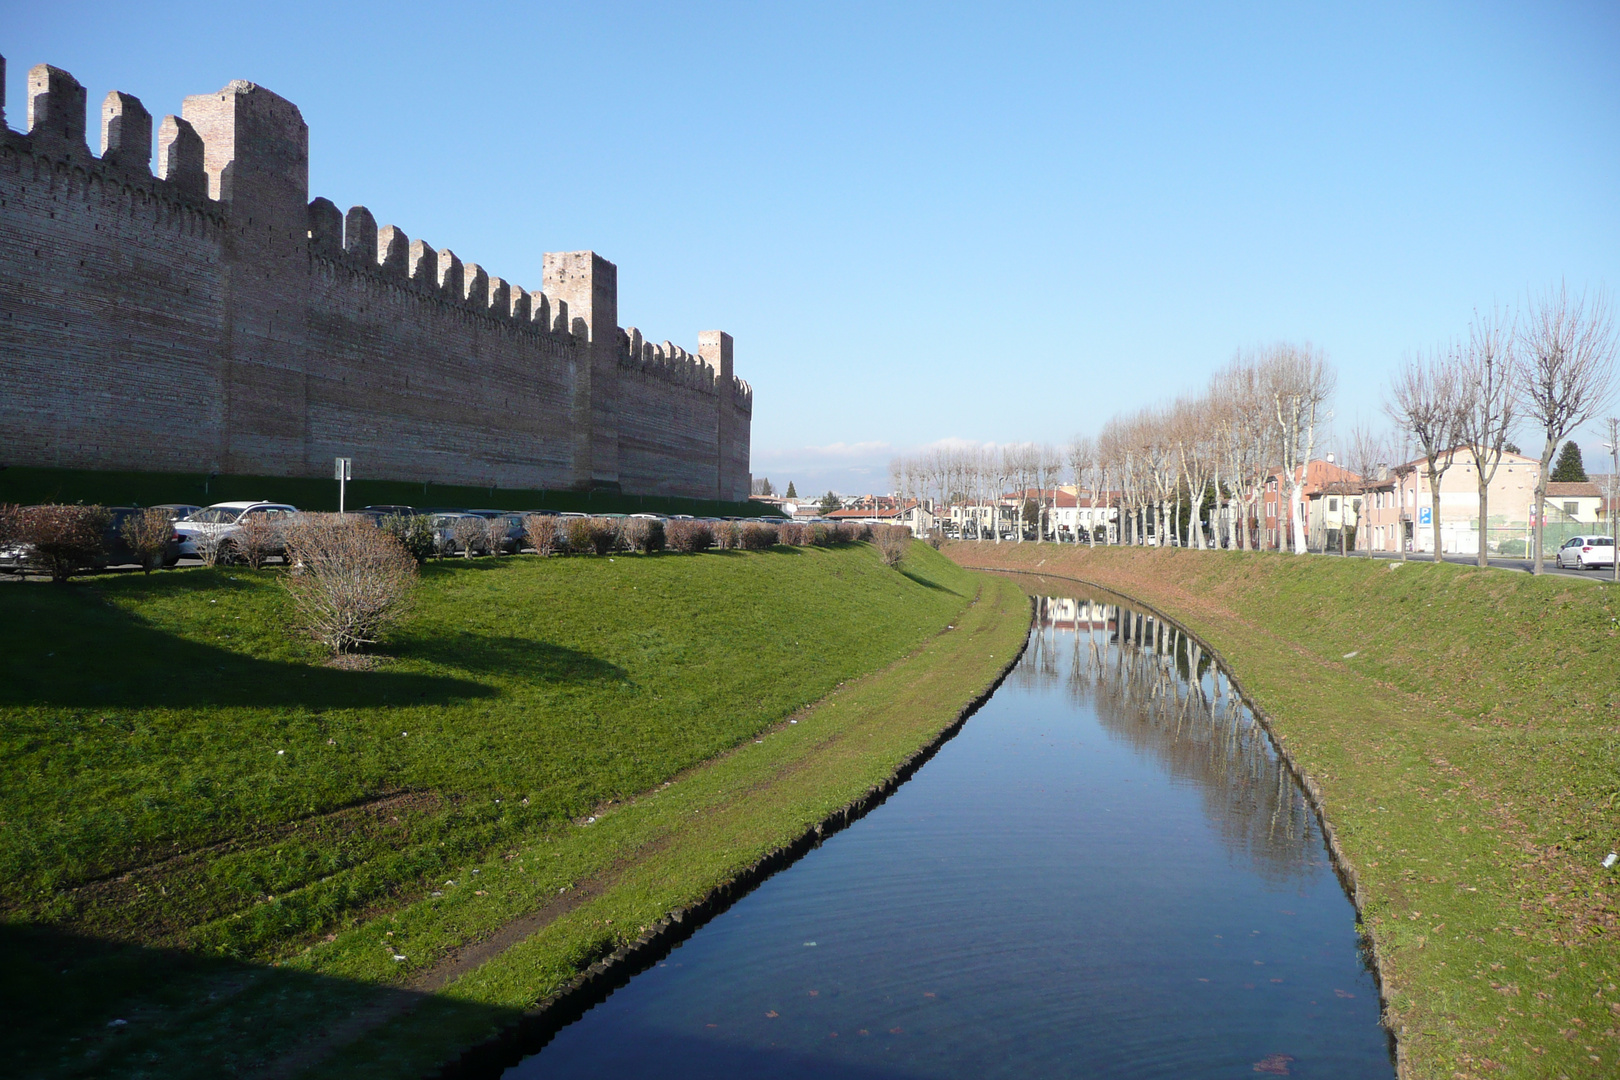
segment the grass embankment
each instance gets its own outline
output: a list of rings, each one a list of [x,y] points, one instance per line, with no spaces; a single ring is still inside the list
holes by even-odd
[[[1620,925],[1616,918],[1620,873],[1599,868],[1620,838],[1620,590],[1591,582],[1447,565],[1235,553],[964,543],[946,549],[960,563],[1083,577],[1152,604],[1191,627],[1226,655],[1239,679],[1270,714],[1293,756],[1314,778],[1366,898],[1365,923],[1377,950],[1409,1076],[1426,1078],[1604,1076],[1620,1075]],[[1021,578],[1032,591],[1073,587]]]
[[[670,912],[688,905],[888,775],[989,682],[1022,640],[1028,616],[1016,588],[970,575],[917,544],[898,574],[861,546],[688,556],[451,561],[426,567],[416,612],[373,670],[337,670],[286,628],[287,599],[269,571],[219,570],[0,586],[0,734],[6,782],[0,796],[0,891],[8,959],[1,974],[11,1073],[51,1075],[413,1075],[483,1037]]]

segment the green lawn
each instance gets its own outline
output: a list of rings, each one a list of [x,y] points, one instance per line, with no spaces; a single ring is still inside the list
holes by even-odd
[[[1390,1018],[1414,1078],[1620,1076],[1620,872],[1599,867],[1605,855],[1620,848],[1620,588],[1594,582],[1455,566],[1268,554],[965,543],[946,549],[960,562],[1084,578],[1155,605],[1190,626],[1223,652],[1322,791],[1327,812],[1366,895],[1365,920],[1390,992]],[[1061,592],[1074,586],[1054,578],[1020,578],[1034,591]]]
[[[272,572],[223,569],[88,578],[72,585],[0,583],[0,902],[11,961],[0,978],[0,1005],[36,1030],[12,1046],[13,1064],[61,1076],[108,1069],[119,1038],[118,1074],[142,1075],[140,1045],[165,1047],[163,1075],[224,1069],[219,1040],[235,1034],[243,1061],[265,1061],[335,1007],[389,1010],[379,988],[419,986],[441,959],[592,874],[602,903],[624,905],[643,925],[705,890],[883,776],[986,683],[1022,636],[1023,610],[1004,596],[976,616],[998,643],[986,659],[921,661],[978,596],[981,580],[916,544],[900,572],[884,568],[869,545],[684,556],[449,561],[426,566],[415,612],[370,671],[330,668],[317,647],[287,629],[288,603]],[[399,1067],[419,1069],[551,991],[628,932],[605,923],[475,971],[446,991],[461,1009]],[[794,710],[920,663],[935,663],[938,700],[918,701],[892,685],[857,711],[878,743],[844,762],[850,731],[816,744],[816,724],[785,725]],[[677,799],[698,799],[705,829],[763,790],[777,800],[738,817],[738,831],[705,845]],[[910,700],[914,715],[877,722],[878,701]],[[647,881],[645,866],[682,849],[686,854]]]

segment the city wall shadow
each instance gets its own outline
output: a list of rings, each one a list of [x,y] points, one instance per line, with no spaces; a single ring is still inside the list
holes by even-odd
[[[33,584],[0,590],[0,708],[44,705],[75,708],[220,707],[350,707],[437,704],[495,695],[496,689],[470,679],[379,670],[345,670],[316,664],[257,659],[226,647],[180,637],[99,599],[95,589]],[[165,590],[202,593],[217,588],[188,574],[165,579]]]
[[[370,1012],[381,1017],[409,1013],[432,999],[435,1014],[450,1009],[458,1029],[491,1032],[514,1024],[520,1011],[435,998],[423,993],[168,949],[157,949],[69,933],[44,924],[0,923],[0,1030],[6,1031],[6,1076],[70,1075],[191,1077],[295,1074],[325,1058],[328,1047],[341,1050],[343,1028]],[[369,1025],[361,1023],[351,1034],[360,1035]]]

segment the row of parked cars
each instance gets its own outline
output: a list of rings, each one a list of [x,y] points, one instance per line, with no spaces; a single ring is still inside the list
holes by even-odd
[[[164,567],[173,567],[183,558],[201,558],[202,549],[217,544],[229,562],[232,537],[258,518],[268,522],[292,518],[300,512],[294,505],[260,500],[219,502],[208,506],[189,504],[161,504],[156,507],[107,507],[108,519],[103,536],[103,555],[95,561],[98,568],[139,563],[123,537],[125,522],[130,516],[152,508],[164,511],[173,527],[162,561]],[[348,514],[380,525],[388,518],[429,517],[438,550],[446,556],[463,554],[462,544],[471,544],[475,554],[490,554],[490,529],[478,530],[477,539],[467,540],[470,530],[456,528],[458,521],[503,519],[507,528],[499,546],[503,553],[515,554],[526,545],[525,517],[535,515],[580,518],[592,515],[544,509],[517,511],[439,507],[418,508],[404,505],[372,505]],[[25,544],[0,549],[0,573],[18,573],[30,570],[30,551]],[[663,515],[643,513],[594,515],[601,517],[634,517],[666,521],[693,518],[689,515]],[[786,518],[749,518],[781,524]],[[271,549],[271,557],[284,557],[284,551]],[[702,518],[711,522],[732,519]]]

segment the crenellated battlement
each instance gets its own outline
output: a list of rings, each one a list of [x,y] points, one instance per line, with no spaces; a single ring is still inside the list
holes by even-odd
[[[99,155],[89,145],[90,101],[73,74],[43,63],[28,72],[25,133],[6,126],[5,59],[0,59],[0,273],[16,287],[0,291],[0,317],[14,346],[0,365],[0,442],[20,464],[112,469],[158,445],[164,469],[319,476],[334,456],[350,456],[373,477],[540,488],[592,488],[739,500],[747,496],[752,388],[733,373],[730,335],[705,330],[696,353],[617,325],[617,267],[591,251],[544,254],[542,288],[529,290],[376,218],[363,204],[344,209],[309,192],[309,130],[297,105],[256,84],[236,79],[216,92],[187,96],[179,113],[156,118],[135,95],[114,90],[99,103]]]

